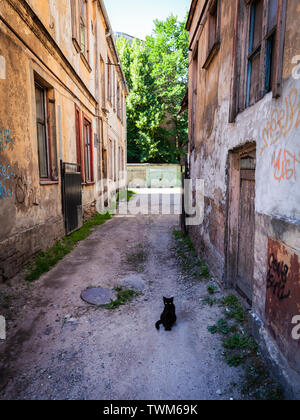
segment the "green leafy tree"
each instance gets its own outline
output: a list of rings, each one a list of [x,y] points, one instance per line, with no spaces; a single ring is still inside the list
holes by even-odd
[[[131,46],[127,39],[121,37],[117,41],[117,45],[130,92],[127,102],[128,162],[143,162],[172,163],[177,162],[184,146],[187,142],[187,113],[179,115],[181,103],[187,88],[188,56],[188,34],[185,30],[185,22],[178,22],[177,18],[171,15],[166,21],[155,20],[153,34],[144,41],[134,40]]]

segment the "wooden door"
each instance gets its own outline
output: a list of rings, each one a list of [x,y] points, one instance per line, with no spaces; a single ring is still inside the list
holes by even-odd
[[[249,301],[252,301],[253,273],[254,273],[254,249],[255,227],[255,151],[250,154],[240,159],[240,192],[239,215],[238,243],[237,262],[237,287],[242,294],[244,294]]]

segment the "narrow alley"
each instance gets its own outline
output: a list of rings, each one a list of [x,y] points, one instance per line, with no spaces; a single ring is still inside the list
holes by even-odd
[[[300,400],[300,24],[300,0],[14,0],[0,0],[0,400],[96,400],[99,406],[113,401],[117,410],[123,402],[167,401],[173,411],[167,414],[196,414],[178,412],[186,401],[219,400]]]
[[[80,244],[53,269],[27,288],[19,277],[11,288],[7,287],[7,293],[20,296],[21,302],[11,302],[11,317],[7,342],[1,342],[1,399],[64,399],[149,400],[164,399],[169,400],[240,399],[239,388],[230,386],[240,382],[240,368],[230,368],[222,356],[223,348],[219,337],[208,332],[207,327],[220,318],[221,310],[218,306],[208,310],[202,300],[208,295],[206,280],[184,279],[174,251],[173,231],[178,228],[178,216],[156,216],[115,217],[102,226],[96,228],[92,235]],[[80,298],[81,291],[90,286],[100,286],[112,289],[116,285],[130,287],[143,293],[130,303],[115,310],[97,309],[83,302]],[[178,321],[172,332],[156,331],[155,326],[163,307],[163,296],[174,296]]]

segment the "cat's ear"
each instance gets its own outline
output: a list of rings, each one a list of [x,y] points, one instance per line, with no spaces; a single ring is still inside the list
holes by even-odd
[[[172,301],[170,302],[174,302],[174,297],[173,297],[169,299]]]
[[[168,298],[164,297],[163,298],[164,303],[166,303],[167,299]]]

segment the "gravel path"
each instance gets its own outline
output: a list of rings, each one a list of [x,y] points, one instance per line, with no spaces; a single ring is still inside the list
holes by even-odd
[[[224,360],[220,337],[209,333],[206,328],[221,318],[221,309],[217,306],[210,308],[202,303],[202,298],[207,296],[206,283],[184,278],[174,252],[173,230],[178,227],[178,216],[156,216],[116,217],[104,225],[96,228],[92,235],[77,246],[75,250],[27,290],[20,278],[15,279],[11,288],[1,286],[0,292],[23,296],[13,301],[11,319],[8,323],[8,339],[0,344],[0,399],[121,399],[128,400],[187,399],[240,399],[239,388],[230,384],[240,382],[240,370],[228,367]],[[144,292],[130,303],[115,310],[96,309],[81,301],[80,292],[88,286],[99,286],[112,288],[118,285],[131,285]],[[162,296],[174,296],[178,322],[171,332],[157,331],[154,326],[163,308]]]

